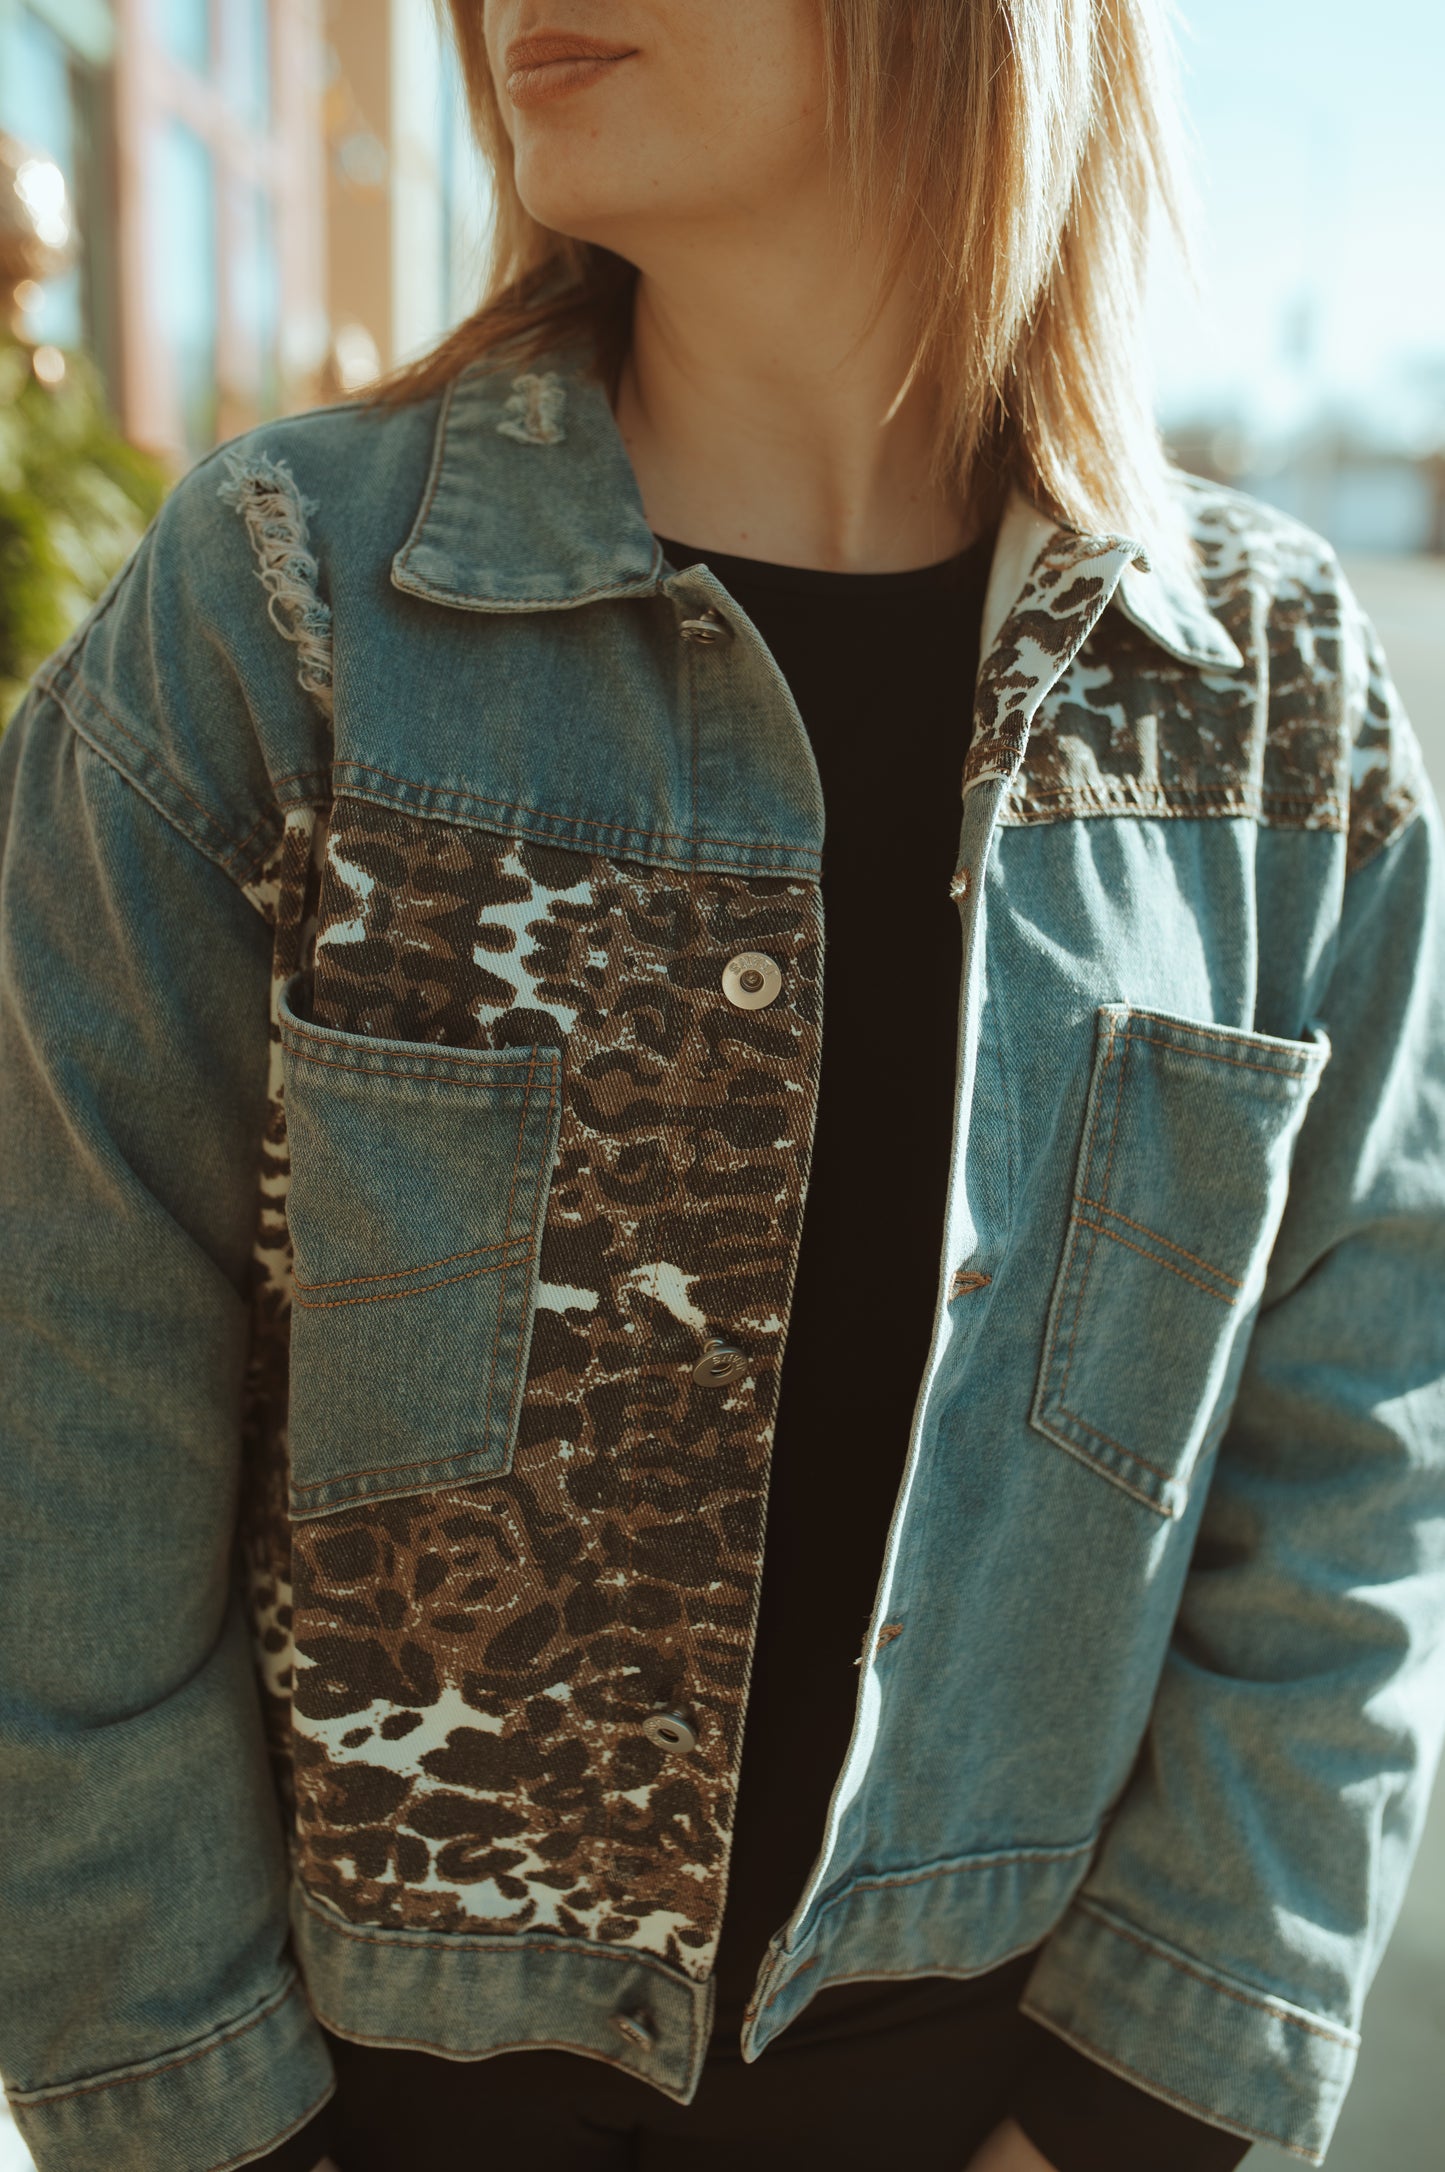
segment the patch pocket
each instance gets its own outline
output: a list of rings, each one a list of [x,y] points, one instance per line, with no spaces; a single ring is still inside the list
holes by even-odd
[[[278,1011],[291,1172],[287,1208],[293,1255],[289,1418],[292,1516],[314,1516],[359,1502],[505,1474],[511,1467],[535,1310],[540,1236],[560,1120],[560,1052],[547,1046],[475,1050],[372,1037],[318,1025],[295,1011],[302,974],[279,991]]]
[[[1227,1419],[1284,1206],[1297,1135],[1331,1048],[1324,1033],[1296,1041],[1110,1004],[1098,1008],[1092,1072],[1070,1219],[1052,1298],[1031,1420],[1033,1428],[1161,1515],[1177,1518],[1185,1507],[1192,1470]]]

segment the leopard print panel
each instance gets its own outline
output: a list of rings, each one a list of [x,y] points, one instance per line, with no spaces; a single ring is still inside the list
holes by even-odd
[[[540,1284],[514,1463],[508,1475],[285,1523],[285,1456],[279,1429],[255,1443],[267,1476],[251,1493],[253,1625],[276,1703],[290,1691],[296,1866],[307,1888],[357,1923],[491,1933],[539,1929],[651,1951],[699,1980],[709,1973],[718,1936],[759,1590],[771,1436],[816,1103],[821,1013],[821,921],[817,887],[790,877],[681,874],[421,818],[342,796],[332,811],[310,954],[309,1016],[347,1032],[463,1047],[553,1044],[565,1052],[564,1102],[541,1249]],[[286,1272],[279,1220],[262,1280],[264,1385],[273,1410],[285,1361]],[[783,969],[783,995],[759,1011],[736,1009],[721,992],[721,966],[742,949],[764,949]],[[690,1372],[709,1334],[744,1347],[750,1371],[725,1389],[694,1384]],[[698,1744],[683,1757],[654,1746],[641,1731],[650,1710],[680,1702],[693,1717]],[[287,908],[276,977],[290,972],[305,903]],[[312,881],[298,823],[282,887]],[[284,1183],[284,1138],[269,1141],[277,1199]]]
[[[1103,614],[1086,642],[1072,638],[1089,615],[1099,576],[1079,554],[1079,540],[1061,535],[1040,555],[1019,605],[980,677],[983,734],[975,738],[965,774],[1009,778],[999,819],[1016,826],[1090,815],[1247,816],[1271,827],[1347,831],[1347,868],[1352,873],[1394,837],[1424,802],[1424,766],[1375,637],[1330,553],[1297,524],[1229,491],[1188,492],[1208,605],[1246,658],[1243,671],[1171,659],[1119,610]],[[1021,748],[1021,709],[1031,679],[1027,644],[1051,642],[1066,664]]]
[[[313,953],[316,925],[316,905],[329,825],[329,808],[305,805],[289,810],[276,845],[244,891],[273,929],[267,1113],[262,1137],[259,1210],[251,1264],[251,1338],[242,1399],[242,1494],[238,1524],[238,1562],[255,1655],[267,1742],[277,1791],[289,1821],[294,1815],[290,1727],[293,1668],[286,1420],[292,1284],[287,1198],[290,1175],[277,996],[282,984]]]

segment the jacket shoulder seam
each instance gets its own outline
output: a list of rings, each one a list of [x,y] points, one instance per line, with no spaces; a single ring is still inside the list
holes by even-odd
[[[265,866],[283,823],[275,810],[265,809],[242,839],[233,842],[212,815],[154,754],[87,688],[63,684],[57,675],[36,679],[38,688],[54,701],[78,739],[154,809],[189,844],[216,865],[257,910],[266,916],[252,887]],[[120,733],[135,751],[128,762],[119,749],[107,743],[108,734],[96,724],[89,725],[69,696],[78,690],[87,709],[93,706],[106,725]],[[183,815],[177,800],[194,809],[213,834],[208,836]],[[215,840],[220,839],[226,849],[219,849]]]

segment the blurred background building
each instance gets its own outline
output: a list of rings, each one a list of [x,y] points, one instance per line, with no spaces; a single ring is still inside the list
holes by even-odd
[[[251,423],[338,396],[431,344],[477,297],[488,214],[487,186],[470,147],[454,64],[438,37],[431,0],[0,0],[0,130],[18,145],[35,222],[53,237],[45,265],[15,288],[16,327],[39,384],[57,387],[89,364],[128,445],[158,456],[166,477]],[[1179,461],[1297,513],[1336,545],[1377,626],[1445,797],[1445,136],[1445,13],[1435,0],[1397,0],[1364,16],[1355,0],[1181,0],[1180,25],[1203,216],[1202,293],[1196,298],[1167,263],[1156,278],[1150,325],[1161,418]],[[1331,2172],[1439,2172],[1445,2128],[1445,1791],[1440,1789],[1406,1909],[1367,2010],[1362,2062],[1329,2163]],[[0,2172],[28,2163],[0,2113]],[[1250,2172],[1273,2172],[1291,2160],[1260,2148]],[[7,390],[0,374],[0,453]]]
[[[455,72],[428,0],[0,0],[0,128],[60,176],[79,249],[57,276],[29,283],[21,330],[29,341],[91,356],[127,437],[178,470],[210,446],[263,419],[351,389],[399,357],[419,350],[466,310],[477,289],[487,198],[467,134]]]

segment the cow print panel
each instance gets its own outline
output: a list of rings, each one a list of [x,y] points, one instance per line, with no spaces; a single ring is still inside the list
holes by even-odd
[[[1089,622],[1098,584],[1079,539],[1060,533],[1045,547],[979,681],[980,716],[965,776],[1000,775],[1010,779],[999,819],[1016,825],[1094,815],[1246,816],[1272,827],[1347,831],[1347,866],[1351,873],[1394,837],[1420,808],[1427,788],[1416,742],[1374,636],[1332,554],[1296,524],[1228,491],[1187,493],[1208,605],[1245,656],[1242,671],[1173,660],[1118,609]],[[1039,709],[1019,760],[1020,712],[1035,677],[1034,652],[1068,661]]]

